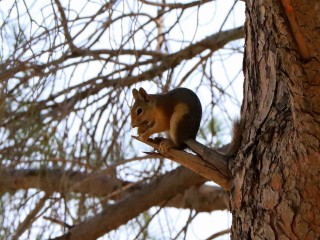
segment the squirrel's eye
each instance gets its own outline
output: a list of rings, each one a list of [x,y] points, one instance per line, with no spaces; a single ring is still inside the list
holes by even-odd
[[[142,114],[142,108],[137,108],[136,112],[137,114],[138,115]]]

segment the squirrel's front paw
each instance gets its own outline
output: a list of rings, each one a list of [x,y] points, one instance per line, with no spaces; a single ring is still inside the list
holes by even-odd
[[[137,132],[139,135],[144,134],[150,129],[151,125],[147,122],[145,122],[141,123],[139,126],[138,124]]]
[[[140,134],[138,137],[141,141],[146,142],[148,140],[149,136],[148,134]]]
[[[171,140],[167,139],[163,139],[160,143],[159,146],[159,150],[160,152],[165,154],[169,149],[174,147],[175,146],[173,142]]]

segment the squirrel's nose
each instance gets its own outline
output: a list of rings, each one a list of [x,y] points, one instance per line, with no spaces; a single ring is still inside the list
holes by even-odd
[[[137,127],[137,123],[133,122],[131,122],[131,124],[132,128],[133,128]]]

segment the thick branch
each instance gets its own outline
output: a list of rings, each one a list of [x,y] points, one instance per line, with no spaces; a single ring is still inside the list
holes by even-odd
[[[0,170],[0,193],[11,191],[16,191],[20,189],[28,189],[35,188],[47,192],[71,192],[82,193],[97,197],[102,196],[106,196],[127,183],[104,174],[88,174],[75,171],[66,171],[59,169],[6,169],[4,168]]]
[[[134,218],[151,207],[157,205],[174,197],[177,193],[181,193],[192,186],[204,183],[206,180],[201,176],[183,167],[180,167],[175,170],[161,176],[148,184],[146,184],[140,189],[135,191],[126,198],[121,200],[117,203],[108,207],[100,213],[88,220],[75,226],[66,234],[55,239],[66,239],[70,240],[77,239],[86,239],[88,240],[95,239],[122,225],[128,221]]]
[[[228,192],[223,189],[219,187],[211,186],[207,185],[203,185],[199,187],[197,186],[193,186],[187,190],[183,194],[179,194],[164,205],[167,207],[170,207],[186,209],[192,209],[198,212],[210,212],[218,210],[224,210],[228,209],[229,203],[229,196]]]
[[[72,171],[65,171],[58,169],[3,169],[0,171],[0,193],[9,192],[15,192],[19,190],[25,190],[34,188],[49,193],[53,192],[68,193],[78,193],[85,194],[92,197],[108,197],[111,199],[120,199],[128,197],[134,191],[143,189],[144,183],[133,183],[125,182],[109,176],[105,173],[99,173],[89,174]],[[166,207],[182,208],[187,209],[193,209],[199,212],[209,212],[217,210],[224,210],[228,208],[228,193],[224,190],[217,187],[204,185],[192,187],[183,193],[178,194],[165,204]],[[165,203],[161,203],[156,206],[163,206]]]

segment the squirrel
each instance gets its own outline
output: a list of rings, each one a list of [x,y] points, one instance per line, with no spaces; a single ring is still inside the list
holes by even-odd
[[[142,87],[138,90],[133,88],[132,93],[135,101],[131,109],[131,122],[132,128],[138,127],[138,136],[142,141],[146,141],[153,133],[168,132],[170,139],[162,139],[159,147],[161,151],[165,152],[170,148],[183,149],[187,146],[185,141],[189,139],[195,139],[200,126],[200,123],[202,115],[202,108],[200,100],[194,92],[186,88],[176,88],[164,94],[148,94]],[[242,125],[239,121],[235,121],[233,129],[233,141],[228,146],[228,151],[223,151],[223,155],[230,157],[236,154],[240,146],[242,130]]]
[[[171,140],[162,140],[159,148],[165,151],[170,148],[182,149],[186,147],[184,141],[188,139],[195,139],[200,126],[200,123],[202,115],[202,107],[199,99],[195,93],[189,89],[185,88],[177,88],[172,90],[165,94],[148,94],[142,87],[138,90],[133,88],[132,93],[135,100],[134,104],[131,109],[131,123],[133,128],[138,127],[138,135],[141,140],[146,141],[153,133],[168,132]]]

